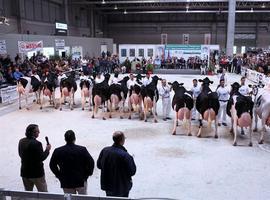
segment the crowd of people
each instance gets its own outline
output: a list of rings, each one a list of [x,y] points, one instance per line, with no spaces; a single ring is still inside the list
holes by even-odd
[[[52,172],[60,182],[61,187],[65,193],[76,194],[87,194],[87,180],[93,173],[95,161],[94,160],[86,148],[86,147],[75,144],[76,138],[75,134],[73,130],[69,130],[65,132],[64,136],[66,144],[60,147],[56,148],[52,154],[49,165]],[[101,189],[105,191],[107,196],[124,197],[128,197],[130,191],[132,187],[132,176],[134,176],[136,172],[136,166],[133,157],[129,154],[124,146],[125,140],[124,132],[119,131],[114,132],[112,137],[113,141],[113,145],[102,149],[97,161],[97,166],[101,171]],[[34,185],[39,192],[48,192],[43,162],[49,155],[51,148],[48,140],[44,151],[41,143],[37,139],[40,134],[39,126],[36,124],[29,124],[26,129],[25,135],[26,136],[19,141],[18,150],[21,161],[21,175],[24,187],[26,191],[33,191]]]
[[[240,74],[241,72],[241,67],[245,67],[249,69],[255,70],[266,75],[269,75],[270,73],[270,54],[266,53],[259,53],[261,54],[253,53],[246,53],[242,55],[244,56],[237,55],[232,58],[227,56],[223,56],[220,58],[219,65],[224,68],[229,72]]]

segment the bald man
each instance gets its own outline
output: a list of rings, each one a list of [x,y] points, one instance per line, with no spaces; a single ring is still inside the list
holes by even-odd
[[[136,166],[133,158],[127,151],[124,146],[123,146],[125,142],[125,138],[124,133],[120,131],[114,132],[112,137],[114,142],[112,146],[106,147],[102,150],[97,161],[97,166],[101,171],[101,189],[105,191],[107,196],[124,197],[128,197],[130,191],[132,187],[132,177],[136,172]]]

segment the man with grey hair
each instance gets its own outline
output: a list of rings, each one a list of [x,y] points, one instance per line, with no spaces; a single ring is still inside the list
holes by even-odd
[[[97,161],[97,166],[101,171],[101,189],[105,191],[107,196],[124,197],[128,197],[130,191],[132,187],[132,177],[136,172],[136,166],[133,158],[127,151],[124,146],[125,141],[125,137],[124,133],[120,131],[113,132],[113,139],[114,143],[112,146],[106,147],[102,150]]]
[[[72,130],[67,130],[64,136],[66,143],[66,145],[60,147],[55,149],[52,155],[50,162],[50,169],[60,181],[61,185],[61,188],[63,188],[64,193],[79,194],[87,194],[87,178],[93,174],[94,165],[94,161],[92,157],[84,146],[80,146],[75,144],[76,139],[75,134]]]

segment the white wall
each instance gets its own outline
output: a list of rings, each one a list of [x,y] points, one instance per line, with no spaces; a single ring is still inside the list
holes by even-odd
[[[54,47],[55,45],[55,39],[64,39],[65,41],[65,46],[82,46],[83,48],[83,55],[95,56],[96,57],[100,56],[100,51],[101,45],[107,44],[108,49],[111,53],[113,50],[113,40],[109,38],[91,38],[83,37],[61,36],[51,36],[35,35],[31,35],[9,34],[3,34],[5,35],[0,35],[0,40],[6,40],[7,50],[8,54],[10,54],[11,58],[14,58],[18,52],[18,41],[38,41],[43,40],[43,46],[46,47]]]

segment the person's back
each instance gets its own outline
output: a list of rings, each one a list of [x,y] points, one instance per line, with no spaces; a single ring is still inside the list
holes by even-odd
[[[61,185],[65,193],[72,193],[87,194],[87,184],[86,184],[88,177],[93,174],[94,165],[94,161],[93,159],[85,147],[81,146],[75,144],[75,134],[72,130],[68,130],[65,134],[66,145],[60,147],[55,149],[52,155],[50,162],[50,167],[52,171],[55,175],[60,181]]]
[[[65,188],[74,187],[83,187],[84,183],[84,179],[85,180],[93,173],[93,169],[91,169],[92,164],[89,160],[89,156],[86,148],[85,147],[74,144],[67,144],[63,146],[56,149],[55,150],[55,155],[57,155],[55,159],[58,161],[58,167],[60,168],[61,174],[58,175],[60,180],[61,180],[61,187]]]
[[[97,166],[101,171],[101,189],[106,191],[106,196],[111,196],[128,197],[129,192],[132,187],[132,177],[136,172],[136,166],[132,156],[128,154],[127,150],[122,146],[124,145],[116,142],[112,146],[106,147],[102,150],[100,154],[97,162]],[[122,132],[116,132],[113,134],[122,134],[124,141],[124,136]]]

